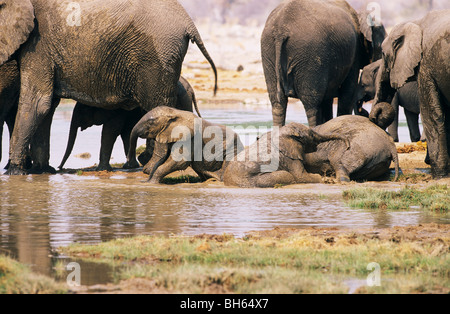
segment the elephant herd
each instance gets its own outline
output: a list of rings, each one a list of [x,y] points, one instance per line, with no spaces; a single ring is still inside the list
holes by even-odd
[[[77,131],[95,125],[103,126],[98,170],[112,170],[109,162],[114,142],[121,135],[127,157],[125,168],[137,168],[136,144],[139,137],[147,140],[146,157],[138,157],[150,182],[159,183],[170,173],[190,167],[204,180],[214,178],[229,186],[252,187],[271,187],[288,184],[322,182],[325,176],[335,176],[338,182],[385,178],[393,160],[397,179],[400,170],[396,148],[399,106],[404,107],[412,141],[427,139],[430,166],[435,178],[448,176],[450,139],[450,10],[432,11],[422,19],[396,25],[388,35],[383,25],[366,13],[358,13],[344,0],[285,0],[269,15],[261,37],[262,63],[273,115],[273,130],[259,137],[254,144],[244,147],[237,134],[229,127],[213,124],[201,117],[192,87],[181,75],[181,68],[190,42],[195,43],[211,66],[215,75],[214,94],[217,90],[217,70],[193,21],[176,0],[0,0],[0,137],[6,122],[11,135],[7,175],[21,175],[29,173],[56,172],[49,164],[50,150],[50,128],[54,112],[62,97],[77,101],[73,114],[67,150],[59,167],[62,169],[73,148]],[[286,125],[287,104],[290,97],[300,99],[305,107],[309,126],[293,122]],[[370,114],[362,107],[365,100],[374,102]],[[333,100],[338,98],[338,117],[333,119]],[[420,134],[418,118],[420,112],[425,135]]]

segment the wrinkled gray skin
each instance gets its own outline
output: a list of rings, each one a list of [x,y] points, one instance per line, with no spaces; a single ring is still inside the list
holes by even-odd
[[[224,178],[224,184],[228,186],[269,188],[280,184],[285,185],[303,183],[318,183],[322,182],[322,176],[315,174],[311,174],[306,171],[304,167],[304,158],[305,154],[310,153],[316,150],[319,144],[331,141],[335,141],[342,142],[344,146],[348,145],[348,140],[340,135],[331,135],[324,133],[319,133],[302,124],[296,123],[291,123],[279,129],[279,136],[274,132],[268,132],[238,155],[236,160],[230,162],[225,171]]]
[[[356,97],[355,92],[358,81],[359,71],[372,60],[374,56],[381,57],[380,47],[385,35],[384,27],[370,27],[367,22],[367,14],[363,14],[360,21],[357,13],[346,1],[334,0],[292,0],[282,2],[270,15],[266,23],[261,40],[262,59],[265,77],[272,108],[274,126],[284,126],[286,119],[286,112],[289,97],[300,99],[304,105],[308,119],[309,126],[313,127],[323,123],[333,118],[332,104],[335,97],[339,97],[338,110],[338,115],[351,114],[356,107]]]
[[[449,42],[450,34],[450,10],[442,10],[429,13],[421,20],[399,24],[393,28],[388,37],[383,43],[383,57],[379,72],[377,77],[375,103],[384,102],[395,94],[396,89],[400,88],[409,81],[417,80],[421,114],[424,131],[427,141],[432,173],[435,178],[440,178],[448,175],[450,140],[450,84],[450,46]]]
[[[132,132],[126,167],[136,162],[136,156],[135,152],[138,138],[155,139],[155,145],[152,157],[148,164],[144,167],[144,172],[149,174],[149,183],[159,183],[170,173],[184,170],[190,167],[204,180],[211,178],[222,180],[223,172],[230,160],[242,150],[243,146],[237,134],[229,128],[211,123],[198,117],[192,113],[163,106],[160,106],[147,113],[136,125]],[[183,154],[186,158],[178,158],[182,142],[191,147],[190,151],[184,151],[188,146],[182,146]],[[204,133],[210,130],[214,135]],[[203,155],[197,156],[201,151]],[[214,159],[209,153],[214,154]]]
[[[333,134],[339,134],[348,138],[350,142],[350,150],[342,142],[336,141],[328,142],[318,145],[317,151],[310,154],[305,155],[304,163],[306,171],[323,175],[336,176],[336,179],[341,182],[347,182],[351,180],[370,180],[385,179],[389,174],[391,162],[394,161],[395,165],[395,180],[398,180],[399,170],[399,164],[396,146],[390,136],[384,131],[365,117],[348,115],[336,118],[314,128],[317,132]]]
[[[418,92],[418,85],[417,81],[407,83],[396,91],[391,103],[396,112],[394,122],[388,128],[388,132],[393,138],[395,142],[399,142],[398,131],[399,107],[403,107],[409,130],[411,142],[417,142],[421,140],[421,135],[419,123],[420,106]],[[362,107],[363,102],[372,101],[375,97],[376,90],[375,87],[376,79],[381,62],[381,59],[363,68],[358,85],[358,106],[361,112],[366,112],[366,114],[360,114],[368,117],[368,114]]]
[[[84,105],[77,102],[73,112],[70,129],[68,142],[65,154],[61,163],[58,168],[62,169],[73,149],[77,134],[78,129],[84,130],[95,125],[102,125],[102,131],[99,163],[96,169],[98,171],[112,171],[110,161],[113,148],[117,137],[121,136],[125,152],[125,156],[128,155],[128,150],[130,143],[130,138],[132,129],[145,113],[139,108],[129,111],[121,109],[113,110],[108,110]],[[199,116],[200,116],[193,89],[189,83],[185,78],[181,77],[178,84],[176,108],[192,112],[194,106]]]
[[[3,127],[6,122],[10,136],[12,136],[13,132],[19,99],[20,78],[19,73],[19,69],[16,60],[11,60],[0,67],[0,160],[1,162],[2,150],[2,143]],[[26,168],[31,170],[32,166],[31,155],[28,149],[26,160]],[[9,169],[9,161],[5,168],[5,169]]]
[[[14,127],[14,123],[17,111],[17,107],[19,96],[19,83],[20,85],[19,70],[17,64],[14,60],[7,63],[0,67],[0,160],[1,162],[2,150],[2,141],[3,127],[6,122],[10,136],[13,131]]]
[[[60,98],[69,98],[87,105],[110,110],[121,109],[131,110],[140,107],[146,112],[159,105],[175,106],[177,86],[183,61],[190,41],[195,42],[211,65],[217,78],[217,71],[192,20],[181,5],[175,0],[0,0],[0,43],[0,66],[13,57],[19,63],[21,78],[20,97],[16,122],[10,146],[10,166],[7,175],[26,175],[25,162],[26,150],[32,138],[39,139],[39,147],[33,150],[37,167],[49,168],[50,127],[54,111]]]

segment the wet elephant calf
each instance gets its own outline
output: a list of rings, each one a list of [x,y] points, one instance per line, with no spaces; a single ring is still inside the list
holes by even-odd
[[[338,181],[363,180],[374,180],[386,177],[390,172],[390,166],[393,160],[395,164],[395,180],[397,180],[399,172],[399,162],[396,147],[391,137],[383,130],[367,118],[359,116],[342,116],[329,121],[321,126],[317,126],[314,130],[323,133],[339,134],[348,138],[350,142],[350,150],[342,142],[336,141],[323,143],[318,145],[317,151],[306,155],[304,161],[305,167],[308,172],[326,175],[335,175]]]
[[[322,177],[317,174],[311,174],[306,171],[304,167],[304,158],[305,154],[315,151],[318,145],[322,143],[335,141],[346,147],[349,143],[344,137],[336,135],[330,135],[323,133],[316,132],[304,125],[297,123],[291,123],[281,128],[264,134],[260,139],[238,155],[236,159],[229,164],[225,171],[224,178],[225,185],[229,186],[269,188],[280,184],[285,185],[300,183],[318,183],[322,182]]]
[[[223,172],[227,164],[244,148],[237,134],[229,128],[221,125],[216,125],[198,117],[191,112],[183,111],[168,107],[162,106],[149,111],[134,127],[131,135],[129,153],[124,168],[132,168],[137,164],[135,152],[138,138],[155,139],[155,145],[152,158],[144,168],[144,172],[148,174],[150,183],[159,183],[170,173],[184,170],[190,167],[203,179],[214,178],[222,181]]]

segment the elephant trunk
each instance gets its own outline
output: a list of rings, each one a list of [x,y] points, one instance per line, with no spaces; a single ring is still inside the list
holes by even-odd
[[[58,168],[61,169],[65,166],[64,165],[72,152],[77,135],[78,127],[78,125],[74,119],[72,119],[70,129],[68,142],[65,154],[62,161]]]
[[[131,169],[138,168],[139,164],[136,158],[136,153],[137,143],[140,133],[138,126],[139,126],[139,122],[133,129],[131,133],[128,152],[127,157],[127,161],[122,168],[127,169]]]
[[[375,105],[371,112],[369,117],[370,121],[374,123],[384,130],[388,127],[394,122],[396,113],[394,109],[391,104],[382,102],[384,103],[379,103]]]

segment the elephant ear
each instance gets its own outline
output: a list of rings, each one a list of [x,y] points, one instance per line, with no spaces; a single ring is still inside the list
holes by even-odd
[[[384,26],[381,22],[379,17],[374,16],[372,13],[368,13],[367,11],[362,11],[364,12],[359,13],[359,18],[360,30],[366,42],[366,45],[370,46],[369,50],[371,62],[377,61],[382,58],[382,44],[386,37],[386,31]]]
[[[0,65],[4,64],[19,48],[22,44],[26,42],[35,25],[33,20],[35,19],[33,6],[29,0],[0,0]]]
[[[392,88],[398,89],[404,85],[409,79],[415,75],[415,71],[422,59],[422,29],[417,24],[409,22],[411,23],[402,24],[395,27],[387,39],[383,42],[383,51],[388,62],[387,63],[390,69],[390,80]]]
[[[202,124],[198,122],[203,120],[199,119],[196,123],[195,114],[188,112],[178,113],[173,113],[169,114],[165,117],[167,122],[162,130],[157,134],[156,141],[160,143],[174,143],[179,141],[183,141],[191,138],[195,136],[196,126],[200,125],[200,133]]]
[[[281,136],[280,138],[279,149],[282,154],[283,155],[291,159],[295,160],[299,160],[303,161],[303,157],[304,151],[302,143],[298,141],[292,137],[288,136]]]

